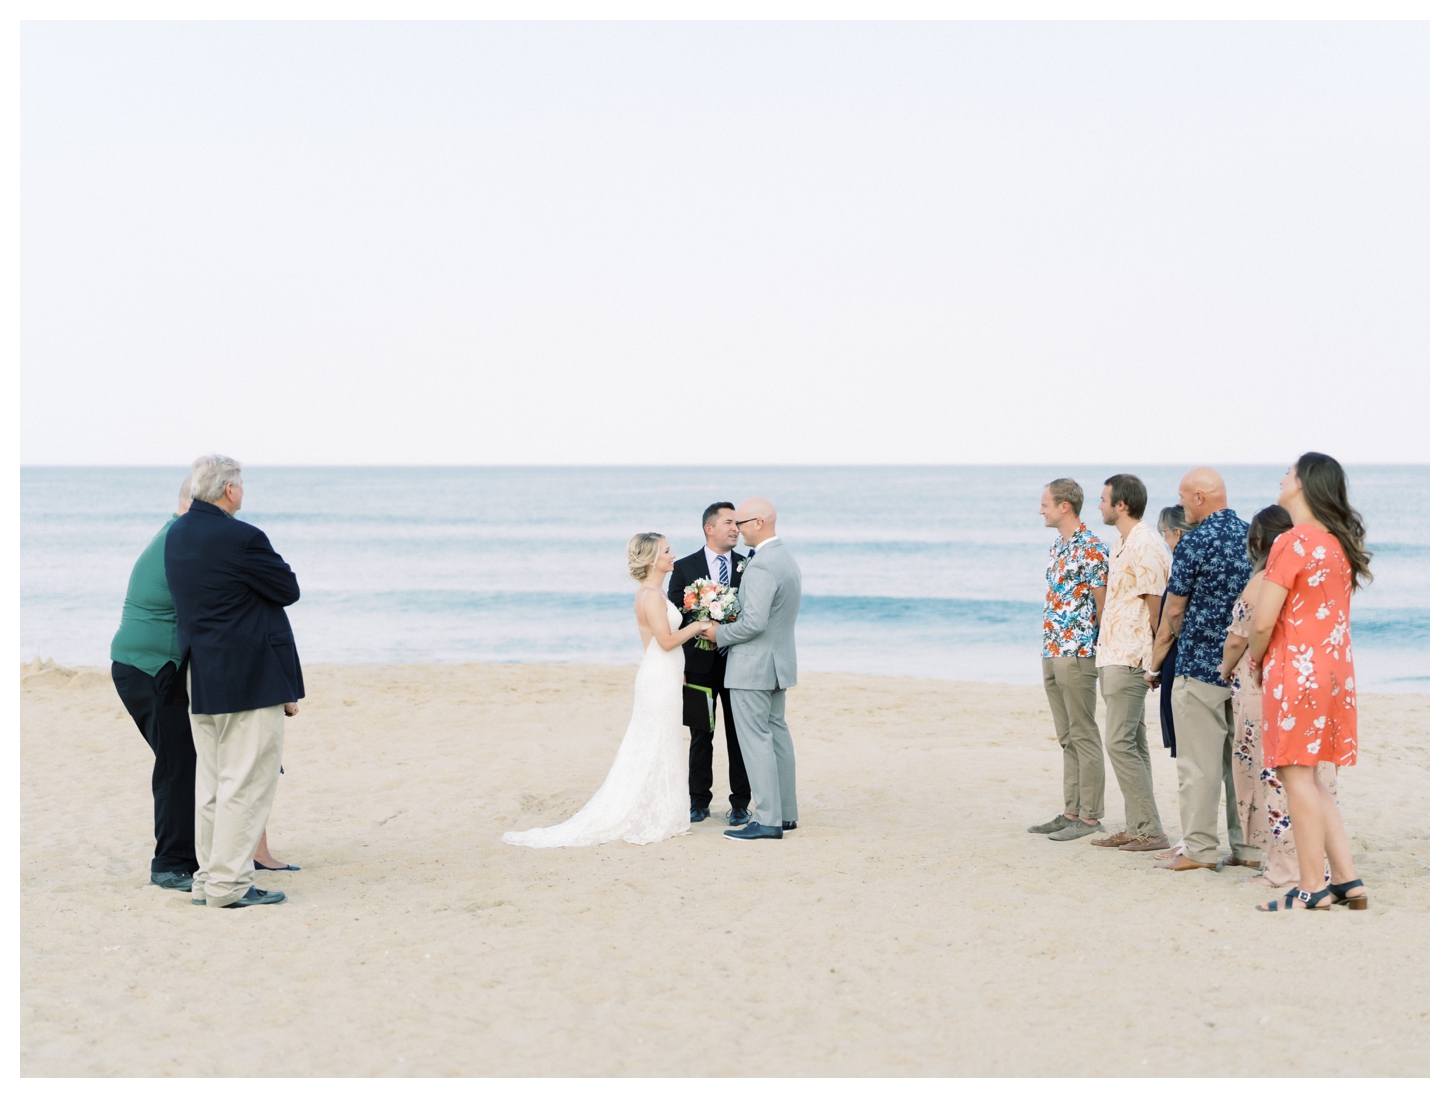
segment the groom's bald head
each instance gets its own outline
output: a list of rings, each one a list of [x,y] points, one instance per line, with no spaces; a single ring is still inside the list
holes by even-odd
[[[762,497],[752,497],[742,502],[735,510],[736,524],[747,545],[754,546],[771,537],[776,536],[776,511],[770,501]]]

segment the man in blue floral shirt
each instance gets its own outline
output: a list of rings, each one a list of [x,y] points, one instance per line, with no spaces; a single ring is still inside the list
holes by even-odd
[[[1045,487],[1039,508],[1047,526],[1057,530],[1046,575],[1047,587],[1044,616],[1043,659],[1044,684],[1064,758],[1064,811],[1051,821],[1027,829],[1056,841],[1070,841],[1101,830],[1104,795],[1104,754],[1096,719],[1097,676],[1095,654],[1108,573],[1108,549],[1082,523],[1079,516],[1084,497],[1081,487],[1071,478],[1059,478]]]
[[[1259,849],[1244,842],[1232,781],[1232,716],[1229,687],[1217,674],[1235,601],[1253,574],[1246,543],[1248,524],[1228,508],[1224,479],[1211,468],[1198,468],[1184,475],[1178,492],[1188,521],[1200,524],[1184,535],[1174,556],[1164,612],[1164,626],[1157,633],[1150,673],[1156,675],[1175,636],[1179,645],[1171,699],[1176,736],[1183,852],[1159,867],[1176,871],[1214,867],[1218,860],[1218,790],[1227,792],[1227,818],[1231,855],[1227,864],[1259,866]]]

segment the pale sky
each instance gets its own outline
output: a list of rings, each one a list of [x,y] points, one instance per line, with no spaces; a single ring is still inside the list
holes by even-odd
[[[1285,462],[1311,448],[1354,462],[1429,460],[1429,34],[1424,23],[281,24],[30,24],[21,32],[21,462],[180,465],[211,449],[250,463],[582,463]]]

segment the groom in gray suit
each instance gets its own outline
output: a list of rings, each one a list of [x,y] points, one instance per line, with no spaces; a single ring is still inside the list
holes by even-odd
[[[796,684],[796,658],[794,628],[801,597],[801,572],[776,534],[776,511],[768,500],[752,497],[736,508],[736,526],[751,552],[738,588],[742,606],[738,621],[710,626],[703,635],[731,650],[724,683],[731,692],[738,740],[755,802],[755,818],[743,829],[724,831],[725,838],[740,840],[781,839],[785,830],[795,830],[798,818],[794,750],[785,717],[786,690]]]

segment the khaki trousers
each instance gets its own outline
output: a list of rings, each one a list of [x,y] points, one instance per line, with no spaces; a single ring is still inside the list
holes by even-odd
[[[1137,837],[1155,838],[1164,834],[1153,792],[1152,770],[1144,714],[1145,701],[1149,688],[1142,670],[1119,665],[1107,665],[1098,668],[1101,690],[1106,706],[1105,744],[1124,800],[1125,831]]]
[[[1182,675],[1175,679],[1171,701],[1177,744],[1180,819],[1186,856],[1196,861],[1213,864],[1219,860],[1217,823],[1220,791],[1225,792],[1226,826],[1231,854],[1243,860],[1261,861],[1262,853],[1243,839],[1234,787],[1231,730],[1233,723],[1230,690]]]
[[[1056,734],[1063,751],[1064,814],[1099,821],[1103,815],[1105,775],[1102,744],[1096,721],[1097,668],[1094,657],[1048,657],[1043,659],[1044,685],[1054,719]]]
[[[198,868],[193,877],[193,896],[205,897],[208,907],[221,907],[240,899],[252,885],[254,872],[252,857],[270,815],[281,765],[285,708],[280,704],[266,708],[218,715],[191,714],[190,719],[196,753],[195,840]]]

